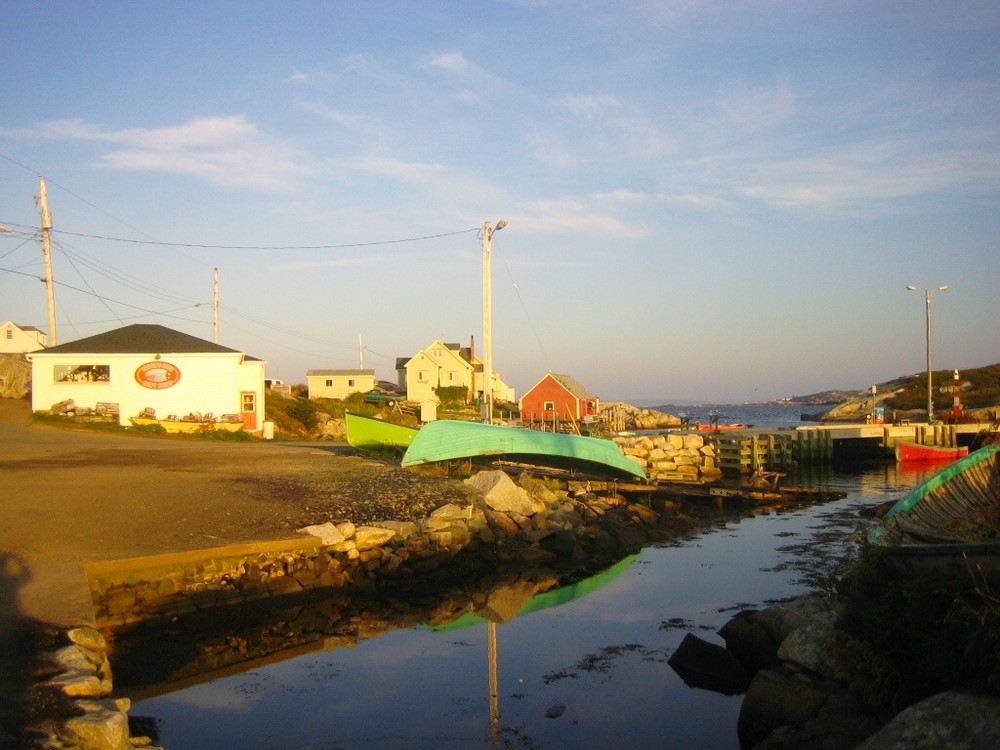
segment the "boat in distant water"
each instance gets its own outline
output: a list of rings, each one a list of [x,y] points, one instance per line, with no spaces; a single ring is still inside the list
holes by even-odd
[[[397,424],[380,419],[369,417],[348,412],[345,416],[347,442],[356,449],[376,451],[383,450],[398,450],[405,451],[417,433],[418,428]]]
[[[484,458],[570,471],[582,475],[646,480],[644,469],[623,454],[617,444],[606,439],[455,420],[439,420],[426,425],[417,432],[403,457],[402,467],[453,460]]]
[[[966,564],[985,572],[1000,576],[1000,445],[989,445],[958,459],[935,474],[895,503],[869,534],[870,541],[885,548],[895,569],[908,572],[921,567],[938,567],[953,563]]]
[[[925,445],[910,442],[900,441],[895,444],[895,459],[900,462],[917,461],[940,461],[953,460],[968,455],[969,451],[968,447],[945,447]]]

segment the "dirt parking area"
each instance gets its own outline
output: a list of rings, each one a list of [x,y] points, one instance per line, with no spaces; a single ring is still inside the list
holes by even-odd
[[[318,522],[348,520],[361,524],[378,520],[417,518],[452,498],[465,497],[462,485],[456,481],[405,471],[390,463],[358,455],[341,443],[222,442],[185,438],[153,438],[69,429],[33,424],[27,402],[0,398],[0,614],[0,621],[26,615],[63,626],[93,622],[83,569],[85,563],[297,536],[296,529]]]

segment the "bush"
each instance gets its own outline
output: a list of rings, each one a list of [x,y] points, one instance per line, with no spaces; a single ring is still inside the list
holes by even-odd
[[[318,410],[316,405],[307,399],[298,398],[288,407],[287,412],[288,415],[302,424],[309,431],[314,430],[318,424]]]
[[[839,583],[846,606],[838,624],[840,656],[854,686],[874,707],[895,712],[941,690],[968,689],[1000,695],[1000,599],[989,591],[989,585],[958,565],[948,571],[926,571],[904,579],[889,572],[883,561],[884,551],[874,547],[865,547],[858,565]]]
[[[439,400],[442,406],[460,406],[468,403],[470,395],[468,389],[463,386],[450,386],[446,387],[442,386],[435,389],[435,393]]]

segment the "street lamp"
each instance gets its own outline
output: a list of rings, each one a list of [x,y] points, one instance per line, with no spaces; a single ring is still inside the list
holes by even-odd
[[[500,219],[494,229],[489,221],[485,222],[483,228],[483,316],[484,338],[484,376],[483,393],[486,410],[486,422],[492,425],[493,405],[492,372],[492,314],[491,271],[491,246],[493,233],[501,230],[508,225],[507,219]]]
[[[927,368],[927,420],[929,424],[932,420],[933,416],[932,365],[932,327],[931,306],[932,290],[928,289],[923,292],[925,298],[926,308],[926,346]],[[906,285],[906,290],[913,291],[919,291],[915,285]],[[944,291],[950,288],[946,285],[937,286],[937,291]]]

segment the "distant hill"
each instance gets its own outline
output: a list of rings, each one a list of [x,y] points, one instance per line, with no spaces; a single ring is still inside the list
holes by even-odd
[[[997,410],[1000,406],[1000,363],[961,371],[958,380],[960,401],[965,410]],[[879,404],[884,405],[887,413],[891,411],[902,413],[914,411],[926,412],[927,396],[927,376],[925,372],[896,378],[876,385],[876,397]],[[839,405],[825,413],[824,418],[835,418],[835,414],[842,413],[847,414],[864,410],[863,403],[867,400],[869,409],[871,404],[870,388],[854,391],[833,390],[787,399],[788,402],[816,406],[834,404]],[[955,379],[953,370],[933,371],[932,384],[933,388],[932,397],[935,411],[951,408],[954,402],[954,391]]]
[[[813,394],[782,399],[782,402],[806,405],[825,405],[838,403],[856,397],[859,391],[829,390]]]

